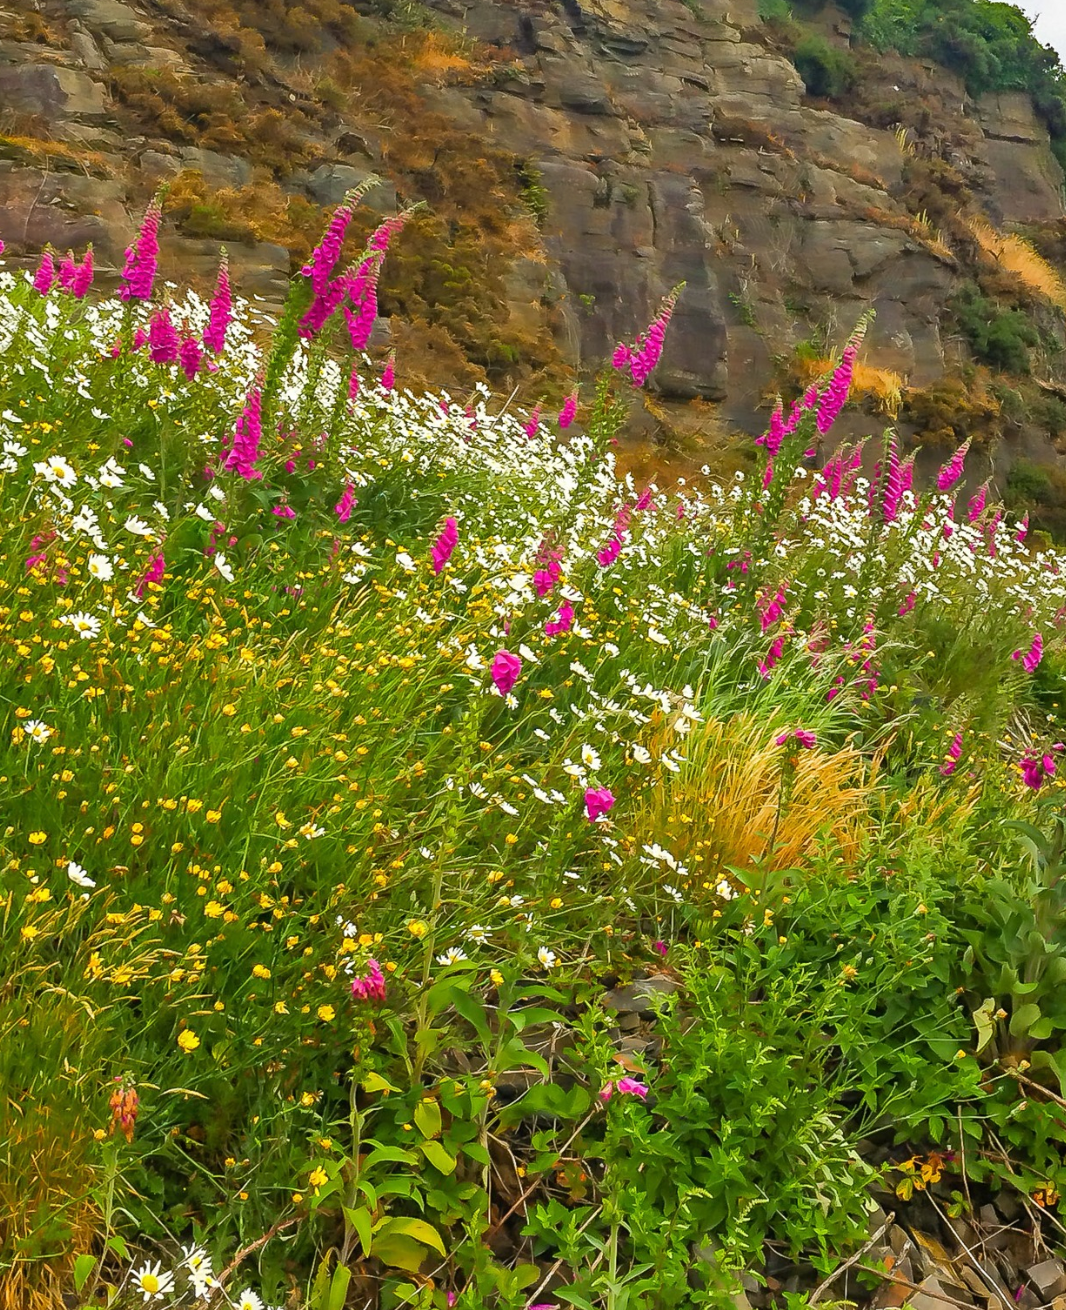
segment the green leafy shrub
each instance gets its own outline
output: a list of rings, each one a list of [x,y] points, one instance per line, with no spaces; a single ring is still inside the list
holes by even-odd
[[[1011,374],[1027,375],[1030,371],[1029,349],[1038,344],[1039,334],[1028,316],[1020,310],[1002,310],[996,302],[986,298],[974,284],[966,284],[951,302],[951,308],[960,329],[975,357],[992,368]]]
[[[792,60],[804,81],[808,94],[821,98],[838,99],[854,86],[857,76],[855,65],[848,52],[837,47],[817,35],[808,35],[801,39],[792,53]]]

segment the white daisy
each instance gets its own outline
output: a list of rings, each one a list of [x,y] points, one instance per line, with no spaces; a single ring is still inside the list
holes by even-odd
[[[465,953],[461,948],[453,946],[441,954],[436,957],[439,964],[446,967],[466,960],[468,958]]]
[[[236,1304],[236,1310],[264,1310],[264,1304],[261,1298],[254,1292],[250,1289],[245,1288],[241,1293]]]
[[[141,1292],[144,1303],[163,1299],[164,1295],[173,1288],[174,1280],[172,1273],[161,1271],[161,1262],[157,1261],[154,1265],[146,1261],[139,1270],[134,1271],[131,1276],[133,1288]]]
[[[491,929],[483,925],[477,924],[473,924],[468,930],[466,935],[469,940],[477,944],[483,944],[488,940],[491,935]]]
[[[538,960],[544,969],[550,970],[556,967],[557,963],[557,957],[554,952],[543,946],[538,949],[537,954]]]
[[[601,767],[601,759],[595,749],[590,745],[584,744],[581,749],[581,756],[582,762],[586,768],[594,772],[598,771]]]
[[[84,640],[91,640],[97,637],[101,630],[101,623],[99,619],[85,612],[77,612],[72,614],[60,616],[59,622],[70,627]]]
[[[88,571],[92,577],[102,581],[110,581],[114,574],[113,564],[108,556],[101,554],[93,554],[88,557],[87,565]]]
[[[73,486],[77,479],[77,475],[69,463],[61,456],[50,456],[46,461],[34,463],[34,470],[43,476],[48,482],[53,483],[65,488]]]
[[[77,886],[84,889],[92,889],[96,887],[95,881],[88,877],[86,870],[74,861],[72,860],[68,862],[67,871],[68,878]]]
[[[149,525],[137,516],[131,514],[124,523],[125,530],[134,535],[148,537],[153,535],[153,531]]]
[[[53,733],[54,730],[42,722],[35,720],[29,720],[22,725],[24,733],[39,745],[43,745]]]
[[[225,556],[221,551],[214,556],[214,566],[221,576],[228,582],[233,582],[234,576],[232,568],[226,560]]]

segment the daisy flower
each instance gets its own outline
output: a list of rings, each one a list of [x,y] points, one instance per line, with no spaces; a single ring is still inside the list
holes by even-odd
[[[254,1292],[250,1289],[246,1288],[241,1292],[236,1305],[236,1310],[264,1310],[264,1304],[261,1298]]]
[[[542,946],[538,949],[537,954],[538,961],[544,969],[549,970],[555,968],[558,962],[556,954],[548,948]]]
[[[232,568],[226,560],[225,555],[219,551],[214,557],[214,566],[219,573],[226,581],[231,582],[235,579]]]
[[[102,581],[109,581],[113,577],[114,571],[111,560],[103,554],[93,554],[88,557],[87,566],[90,576]]]
[[[98,636],[102,626],[99,619],[83,611],[68,615],[61,616],[59,622],[70,627],[84,640],[91,640]]]
[[[165,1294],[173,1288],[174,1280],[172,1273],[161,1271],[161,1261],[156,1261],[153,1265],[146,1260],[142,1267],[132,1273],[132,1284],[135,1289],[141,1292],[144,1302],[162,1300]]]
[[[437,962],[441,965],[446,967],[466,960],[467,956],[461,948],[453,946],[437,957]]]
[[[67,871],[68,878],[77,886],[84,889],[91,889],[95,888],[97,884],[87,874],[86,870],[74,861],[72,860],[68,862]]]
[[[42,745],[53,735],[54,730],[42,722],[35,720],[28,720],[23,726],[24,733],[33,740],[35,744]]]
[[[48,482],[57,484],[62,487],[67,488],[73,486],[77,479],[76,473],[69,463],[61,456],[50,456],[46,461],[34,463],[34,470],[43,476]]]

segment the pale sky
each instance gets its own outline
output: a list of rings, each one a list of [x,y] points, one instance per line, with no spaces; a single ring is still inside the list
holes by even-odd
[[[1017,0],[1018,7],[1034,20],[1034,30],[1037,37],[1044,43],[1055,47],[1066,65],[1066,0]]]

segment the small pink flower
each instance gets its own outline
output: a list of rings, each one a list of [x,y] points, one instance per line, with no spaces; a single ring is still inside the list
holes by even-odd
[[[497,689],[502,696],[508,695],[516,684],[520,675],[522,667],[522,661],[517,655],[502,649],[495,656],[491,669],[492,680]]]
[[[443,528],[432,549],[432,561],[434,573],[439,575],[453,553],[458,540],[457,522],[454,517],[447,517]]]
[[[393,391],[395,384],[395,358],[394,354],[390,354],[381,377],[381,385],[383,389],[388,392]]]
[[[584,797],[588,818],[591,822],[595,822],[601,817],[609,813],[615,804],[615,798],[612,792],[605,787],[586,790]]]
[[[335,511],[341,523],[347,523],[351,516],[352,509],[357,502],[355,497],[353,484],[349,482],[346,486],[339,501],[335,507]]]
[[[620,1095],[633,1095],[638,1097],[643,1100],[648,1096],[649,1089],[646,1085],[635,1079],[627,1077],[619,1080],[617,1084],[617,1090]]]
[[[561,429],[567,429],[572,423],[576,415],[578,394],[575,390],[567,398],[558,417],[558,424]]]
[[[277,517],[287,519],[295,519],[296,515],[294,510],[289,505],[280,505],[272,507],[271,513]]]
[[[787,744],[790,740],[795,739],[799,746],[804,749],[814,749],[817,744],[816,734],[808,730],[798,729],[784,732],[775,739],[775,744],[779,746]]]
[[[653,949],[664,958],[668,953],[669,948],[666,942],[660,940],[653,943]]]
[[[547,621],[544,626],[546,636],[554,636],[569,631],[572,626],[575,615],[574,607],[565,599],[559,608],[556,619]]]
[[[385,979],[379,964],[375,959],[368,959],[368,972],[361,977],[354,978],[351,985],[352,996],[360,1000],[375,1000],[381,1002],[385,1001]]]

